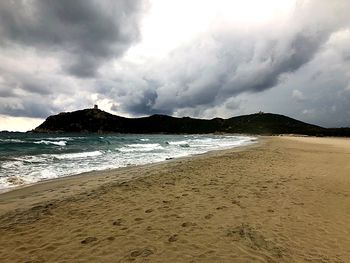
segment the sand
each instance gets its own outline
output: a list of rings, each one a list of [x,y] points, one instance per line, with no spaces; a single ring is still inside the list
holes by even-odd
[[[350,139],[279,137],[261,138],[259,144],[240,150],[227,150],[164,163],[95,173],[42,183],[0,195],[0,262],[350,262]]]

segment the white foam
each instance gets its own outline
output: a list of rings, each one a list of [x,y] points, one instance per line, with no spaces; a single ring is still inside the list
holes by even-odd
[[[168,144],[171,145],[184,145],[189,143],[189,141],[169,141]]]
[[[155,148],[160,146],[161,147],[159,143],[147,143],[145,144],[129,144],[125,145],[128,147],[137,148]]]
[[[53,154],[49,156],[51,156],[58,159],[76,159],[90,157],[99,156],[103,154],[101,151],[92,151],[90,152],[83,152],[75,153],[57,154]]]
[[[0,139],[0,142],[6,142],[21,143],[25,143],[25,141],[17,139]]]
[[[65,140],[69,140],[67,141],[73,140],[78,138],[82,138],[82,139],[85,137],[50,137],[45,139],[48,139],[46,140],[56,141]]]
[[[48,145],[50,144],[60,146],[65,146],[67,142],[68,141],[62,141],[64,140],[58,141],[52,141],[43,140],[34,142],[36,144],[44,144]]]
[[[158,143],[150,143],[148,144],[129,144],[125,146],[127,147],[123,147],[119,149],[118,150],[122,152],[150,152],[156,150],[160,150],[164,148]]]
[[[23,162],[24,163],[37,163],[46,162],[47,160],[46,156],[44,155],[34,155],[32,156],[24,156],[15,158],[15,159]]]
[[[9,161],[1,163],[1,166],[0,167],[4,169],[15,169],[19,167],[23,164],[22,161],[18,160],[13,160],[15,161]]]

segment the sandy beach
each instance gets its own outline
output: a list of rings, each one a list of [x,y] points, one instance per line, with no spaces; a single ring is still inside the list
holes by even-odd
[[[206,154],[157,164],[91,173],[37,184],[0,195],[0,262],[339,262],[350,262],[350,139],[295,137],[263,137],[257,145]]]

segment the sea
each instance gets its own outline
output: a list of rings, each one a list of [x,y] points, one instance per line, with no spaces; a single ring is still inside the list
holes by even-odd
[[[47,134],[17,133],[0,133],[0,191],[6,191],[14,187],[56,178],[73,175],[96,170],[102,170],[160,162],[176,158],[190,156],[211,151],[244,146],[256,142],[257,138],[246,136],[220,135],[141,135],[110,134],[106,135],[94,134],[63,134],[59,135]]]

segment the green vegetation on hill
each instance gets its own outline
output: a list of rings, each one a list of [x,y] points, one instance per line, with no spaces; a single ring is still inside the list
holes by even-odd
[[[87,109],[72,112],[62,113],[48,117],[40,126],[33,130],[33,132],[58,133],[62,132],[93,133],[157,133],[176,134],[183,133],[187,134],[196,133],[235,133],[258,134],[270,135],[277,134],[297,134],[323,136],[350,136],[350,128],[329,129],[306,123],[281,115],[269,113],[259,113],[235,117],[227,119],[215,118],[210,120],[204,119],[196,119],[188,117],[178,118],[165,115],[153,115],[148,117],[138,118],[126,118],[118,116],[96,109]]]

